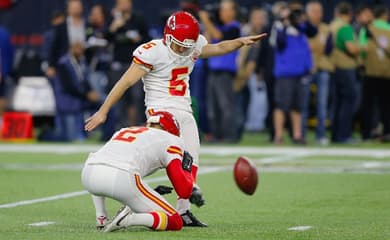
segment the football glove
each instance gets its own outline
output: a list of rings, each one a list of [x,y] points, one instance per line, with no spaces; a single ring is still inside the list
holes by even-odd
[[[154,189],[155,191],[161,195],[170,194],[172,192],[173,188],[168,186],[160,185],[155,188]]]
[[[205,203],[205,199],[204,201],[203,195],[200,189],[199,188],[194,186],[192,190],[192,193],[189,200],[190,200],[191,203],[197,205],[195,206],[200,207],[204,205]]]

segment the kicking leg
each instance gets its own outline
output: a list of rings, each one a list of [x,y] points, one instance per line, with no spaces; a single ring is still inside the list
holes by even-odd
[[[194,164],[192,169],[192,173],[195,183],[196,181],[199,163],[199,158],[200,144],[198,130],[195,120],[191,113],[183,112],[172,112],[178,120],[180,125],[181,135],[185,145],[186,150],[190,153],[193,158]],[[177,201],[177,209],[182,217],[184,226],[201,227],[207,227],[207,224],[203,223],[196,218],[190,211],[190,201],[187,199],[183,199],[179,198]],[[200,191],[198,185],[194,186]]]

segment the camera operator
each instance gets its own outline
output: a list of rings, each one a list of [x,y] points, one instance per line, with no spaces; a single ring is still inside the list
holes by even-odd
[[[308,83],[308,76],[312,68],[312,59],[308,41],[305,35],[303,25],[305,18],[303,10],[298,8],[292,10],[283,5],[279,11],[280,20],[276,21],[271,32],[270,42],[273,47],[275,56],[274,59],[274,74],[276,79],[275,84],[275,101],[274,120],[275,132],[274,143],[279,144],[283,143],[283,132],[285,120],[285,114],[288,113],[291,119],[293,143],[298,144],[304,144],[301,128],[301,113],[303,108],[304,98],[304,91]]]

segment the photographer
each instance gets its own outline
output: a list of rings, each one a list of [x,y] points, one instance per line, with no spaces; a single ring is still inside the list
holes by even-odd
[[[275,22],[271,34],[270,40],[273,47],[275,56],[274,61],[275,65],[274,70],[274,74],[276,79],[275,84],[275,100],[274,121],[275,131],[274,144],[283,144],[283,132],[285,121],[285,114],[288,113],[291,119],[293,142],[297,144],[304,144],[301,128],[301,113],[303,108],[304,98],[304,90],[307,86],[308,82],[307,76],[309,75],[313,65],[309,45],[303,29],[304,17],[304,13],[302,9],[297,9],[291,10],[285,6],[280,9],[280,20]]]

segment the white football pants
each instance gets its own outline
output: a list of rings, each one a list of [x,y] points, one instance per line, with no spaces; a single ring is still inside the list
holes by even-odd
[[[155,211],[162,211],[168,215],[172,215],[176,213],[176,211],[162,196],[147,185],[137,173],[132,173],[112,167],[104,165],[92,164],[86,164],[82,171],[82,183],[85,189],[94,195],[98,196],[109,197],[118,201],[128,206],[136,213],[147,213]]]

